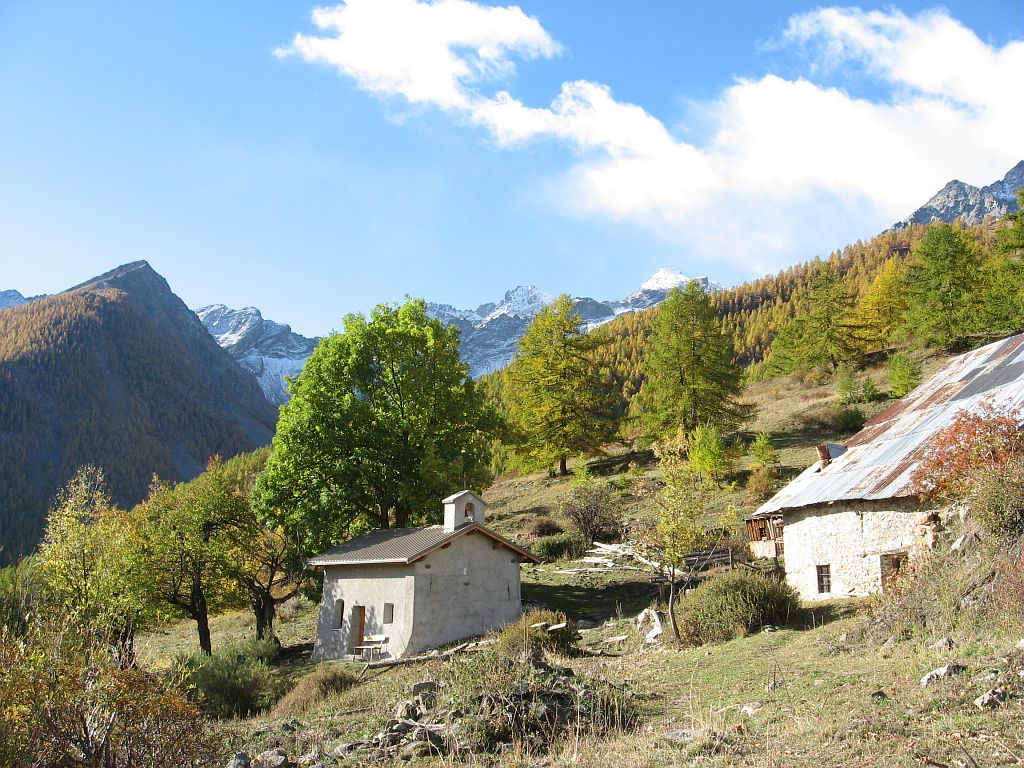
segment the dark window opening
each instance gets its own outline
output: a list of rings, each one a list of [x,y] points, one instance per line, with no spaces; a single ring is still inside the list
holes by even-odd
[[[817,581],[818,593],[822,594],[831,592],[831,581],[830,564],[816,565],[817,577]]]
[[[339,629],[342,628],[344,621],[344,599],[337,599],[335,605],[335,627]]]

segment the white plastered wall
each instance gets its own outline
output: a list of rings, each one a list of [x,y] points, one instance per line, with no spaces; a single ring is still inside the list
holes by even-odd
[[[892,508],[854,503],[789,511],[785,512],[785,563],[787,580],[799,593],[802,600],[809,601],[851,596],[862,596],[880,591],[882,584],[881,558],[883,554],[912,550],[915,542],[915,529],[920,513],[918,507],[910,501],[892,500],[885,505]],[[831,591],[825,595],[818,592],[817,565],[830,565]]]
[[[365,608],[364,635],[386,635],[388,639],[385,651],[388,656],[398,657],[406,651],[413,628],[414,596],[415,587],[412,567],[407,565],[364,565],[360,566],[329,566],[325,568],[324,586],[313,653],[314,659],[334,659],[351,654],[358,628],[354,626],[355,608],[360,605]],[[391,624],[384,624],[384,603],[393,604],[393,619]],[[344,616],[338,617],[337,600],[344,600]]]
[[[517,555],[505,546],[497,545],[489,538],[479,533],[471,533],[453,541],[450,547],[436,550],[415,565],[415,609],[416,621],[407,651],[413,653],[477,635],[514,621],[521,615],[520,568]]]

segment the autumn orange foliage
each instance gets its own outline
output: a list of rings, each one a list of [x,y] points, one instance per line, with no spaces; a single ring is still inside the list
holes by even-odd
[[[974,479],[981,470],[1003,466],[1014,455],[1024,454],[1024,420],[1020,408],[1009,410],[998,407],[991,401],[983,401],[977,409],[960,411],[949,426],[937,433],[928,446],[911,479],[915,493],[928,500],[947,501],[962,499],[970,492]]]

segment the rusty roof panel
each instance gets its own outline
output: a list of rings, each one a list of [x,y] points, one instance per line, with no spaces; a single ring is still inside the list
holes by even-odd
[[[1024,404],[1024,333],[954,357],[937,373],[901,400],[880,413],[846,443],[844,452],[839,446],[830,446],[831,463],[823,469],[815,463],[759,508],[754,517],[775,514],[785,510],[849,500],[874,500],[913,496],[910,478],[935,435],[950,424],[960,412],[977,408],[984,401],[1007,412]]]

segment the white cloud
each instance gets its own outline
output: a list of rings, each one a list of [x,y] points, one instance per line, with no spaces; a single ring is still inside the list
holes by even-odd
[[[313,10],[313,22],[326,36],[296,34],[290,46],[274,51],[279,56],[298,55],[307,61],[327,63],[353,79],[366,91],[381,95],[400,95],[413,104],[434,105],[446,109],[465,109],[473,99],[469,84],[508,77],[515,73],[515,64],[509,55],[515,53],[527,59],[555,56],[560,48],[535,18],[526,16],[518,7],[484,7],[465,0],[441,0],[430,4],[407,0],[350,0],[341,6]]]
[[[954,174],[978,184],[993,180],[1024,155],[1024,101],[1016,96],[1024,71],[1024,40],[993,47],[941,10],[910,17],[900,12],[826,8],[792,17],[780,42],[810,56],[808,76],[857,65],[889,94],[882,100],[868,100],[803,79],[787,80],[772,74],[737,82],[700,109],[712,127],[711,138],[701,147],[681,140],[640,106],[617,101],[607,86],[583,80],[565,83],[549,107],[528,107],[505,90],[491,96],[479,91],[483,83],[508,80],[514,72],[513,55],[529,58],[555,56],[561,48],[536,20],[515,7],[490,8],[462,0],[351,0],[345,5],[314,11],[314,22],[327,37],[297,35],[286,52],[332,65],[374,94],[404,97],[409,103],[434,105],[486,130],[505,149],[542,139],[565,142],[577,159],[558,186],[563,210],[579,215],[597,214],[639,223],[707,258],[730,258],[760,270],[811,254],[800,249],[834,245],[903,217]]]

